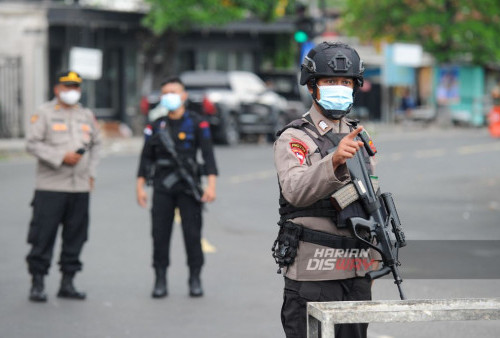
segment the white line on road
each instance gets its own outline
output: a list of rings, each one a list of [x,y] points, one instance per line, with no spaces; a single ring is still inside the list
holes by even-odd
[[[268,179],[272,177],[276,177],[276,173],[275,170],[266,170],[247,174],[231,176],[229,180],[231,184],[235,184]],[[466,155],[490,152],[500,151],[500,142],[493,142],[495,143],[490,143],[466,146],[456,148],[456,152],[460,155]],[[442,157],[447,153],[447,149],[443,148],[437,148],[433,149],[415,150],[414,156],[420,159]],[[398,152],[394,153],[376,155],[376,159],[380,160],[397,161],[403,159],[405,153]]]
[[[276,171],[274,170],[268,170],[264,171],[260,171],[253,173],[242,175],[238,175],[230,177],[230,183],[235,184],[252,181],[257,180],[262,180],[267,179],[271,177],[276,177]]]
[[[203,238],[201,240],[202,247],[202,251],[205,253],[214,253],[217,251],[216,247],[211,244],[207,239]]]
[[[415,152],[415,157],[418,158],[428,158],[439,157],[443,156],[446,152],[446,149],[442,148],[435,148],[437,149],[433,149],[419,150]]]
[[[456,150],[460,155],[464,155],[494,151],[500,151],[500,142],[497,142],[493,143],[481,144],[466,146],[460,147]]]
[[[455,149],[455,152],[460,155],[468,155],[484,153],[491,152],[496,152],[500,151],[500,142],[493,142],[495,143],[478,144],[476,145],[462,146]],[[437,148],[434,149],[417,150],[414,154],[415,157],[420,159],[441,157],[448,153],[450,153],[444,148]],[[404,157],[404,153],[396,152],[398,153],[393,153],[377,155],[376,159],[381,160],[394,161],[399,161]]]
[[[393,153],[389,155],[391,160],[393,161],[397,161],[400,160],[403,156],[403,154],[401,153]]]

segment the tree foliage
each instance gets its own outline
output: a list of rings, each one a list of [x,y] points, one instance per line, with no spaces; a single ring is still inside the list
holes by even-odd
[[[426,51],[433,55],[440,62],[469,62],[481,65],[488,65],[500,61],[500,47],[498,35],[500,31],[500,1],[496,0],[345,0],[345,6],[342,27],[348,34],[359,37],[364,40],[381,40],[391,42],[407,42],[420,43]]]
[[[265,21],[269,21],[273,19],[287,6],[289,1],[285,0],[145,0],[151,5],[150,10],[144,19],[144,24],[156,34],[159,35],[170,29],[179,32],[184,31],[194,26],[213,25],[219,25],[243,18],[247,15],[251,14]]]
[[[264,21],[270,21],[290,11],[293,7],[295,0],[143,0],[149,4],[149,10],[143,20],[143,24],[152,31],[154,35],[145,34],[142,46],[145,57],[145,73],[154,74],[153,85],[157,87],[159,79],[155,74],[169,75],[177,73],[175,61],[179,38],[183,33],[195,28],[207,26],[221,25],[251,16],[256,17]],[[156,58],[160,54],[163,60],[158,63]]]

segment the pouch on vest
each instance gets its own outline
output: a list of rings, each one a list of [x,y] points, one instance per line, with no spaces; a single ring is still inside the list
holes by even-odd
[[[286,222],[280,225],[280,229],[277,237],[273,244],[272,249],[273,254],[272,255],[276,262],[279,266],[277,273],[281,273],[281,269],[289,266],[293,263],[297,254],[297,251],[302,230],[302,227],[290,222]]]

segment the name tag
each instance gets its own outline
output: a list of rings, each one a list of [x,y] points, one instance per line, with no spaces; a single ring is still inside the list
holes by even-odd
[[[52,125],[52,130],[57,131],[64,131],[68,130],[68,128],[66,124],[62,123],[56,123]]]

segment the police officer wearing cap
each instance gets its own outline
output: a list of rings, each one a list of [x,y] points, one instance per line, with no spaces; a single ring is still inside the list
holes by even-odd
[[[93,188],[101,145],[101,135],[94,114],[79,104],[82,80],[78,73],[66,70],[57,76],[57,83],[54,87],[55,98],[41,105],[31,117],[27,132],[27,151],[37,158],[36,187],[32,203],[33,215],[29,228],[28,241],[32,246],[27,258],[29,272],[32,276],[32,285],[29,296],[30,301],[44,302],[48,299],[44,289],[44,276],[48,273],[53,253],[53,249],[59,225],[62,224],[62,244],[59,263],[62,277],[57,297],[82,300],[86,298],[86,294],[74,288],[73,279],[76,273],[81,270],[80,252],[87,239],[89,223],[89,202],[90,192]]]
[[[156,277],[152,294],[153,299],[167,297],[167,269],[170,264],[170,242],[176,208],[179,208],[189,271],[189,296],[200,297],[203,293],[200,275],[204,260],[201,244],[202,218],[203,203],[215,201],[216,195],[216,177],[218,173],[212,143],[209,123],[194,112],[186,109],[185,105],[188,95],[179,77],[171,77],[164,80],[161,85],[161,103],[149,113],[150,124],[144,129],[145,141],[141,155],[136,185],[137,200],[140,207],[147,207],[147,194],[144,187],[147,182],[153,185],[152,208],[153,266]],[[200,185],[200,175],[207,175],[207,185],[203,190]],[[201,150],[204,166],[197,163],[197,150]]]
[[[333,205],[331,196],[351,181],[346,162],[362,149],[363,143],[355,138],[362,128],[356,126],[357,121],[346,118],[352,107],[354,94],[363,84],[363,64],[357,52],[347,44],[323,42],[312,49],[305,58],[301,67],[300,85],[306,85],[314,101],[310,109],[301,119],[294,121],[278,132],[279,137],[274,145],[274,157],[280,186],[280,231],[273,247],[273,256],[280,267],[278,271],[284,274],[284,299],[281,314],[282,324],[287,337],[306,337],[307,301],[328,301],[371,300],[371,286],[368,279],[363,278],[366,272],[376,268],[378,256],[360,245],[347,225],[347,219],[354,216],[367,217],[357,200],[341,211]],[[347,324],[335,326],[335,337],[366,337],[367,324]],[[369,157],[364,153],[367,163]]]

